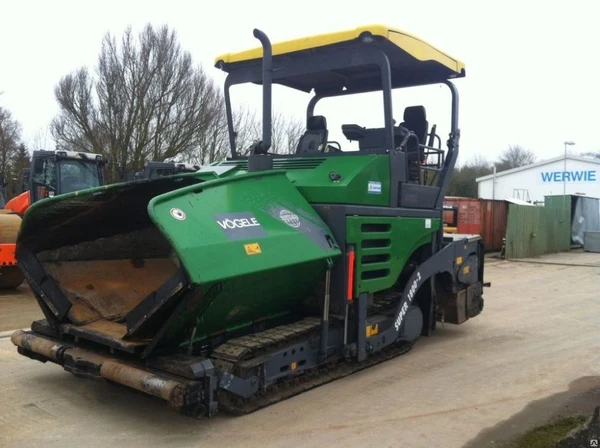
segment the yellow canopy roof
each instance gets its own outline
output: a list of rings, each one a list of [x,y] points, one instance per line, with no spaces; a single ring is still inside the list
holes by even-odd
[[[455,74],[448,77],[464,76],[465,67],[464,63],[450,56],[422,40],[404,31],[382,25],[366,25],[355,29],[305,37],[272,44],[272,53],[274,57],[321,47],[333,45],[357,39],[363,33],[367,32],[373,35],[382,37],[417,60],[425,62],[427,61],[436,62]],[[226,65],[258,59],[262,58],[263,50],[260,46],[249,50],[233,53],[228,53],[218,56],[215,60],[215,66],[221,61]]]

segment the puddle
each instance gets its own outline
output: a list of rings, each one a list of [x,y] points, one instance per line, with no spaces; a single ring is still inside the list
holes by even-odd
[[[512,442],[535,427],[547,424],[565,417],[583,415],[587,417],[591,416],[594,410],[600,403],[600,376],[589,376],[580,378],[570,383],[567,391],[561,392],[542,399],[531,402],[520,412],[492,427],[484,429],[472,440],[463,446],[463,448],[496,448],[513,447]]]

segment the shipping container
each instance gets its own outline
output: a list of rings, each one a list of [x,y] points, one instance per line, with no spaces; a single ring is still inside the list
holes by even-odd
[[[508,202],[501,200],[490,200],[460,197],[446,197],[444,201],[444,205],[454,205],[458,207],[458,212],[457,233],[462,234],[472,234],[481,235],[484,242],[484,247],[486,251],[497,251],[501,250],[506,233],[508,213]],[[452,215],[447,211],[445,211],[444,218],[445,223],[451,223]]]
[[[458,215],[457,232],[460,234],[480,234],[481,230],[481,205],[479,199],[459,197],[446,197],[444,201],[444,205],[456,205],[458,208]]]
[[[541,255],[566,251],[570,250],[570,225],[569,220],[570,210],[564,207],[558,208],[520,205],[516,204],[510,204],[506,241],[506,259],[513,259],[537,257]]]
[[[567,208],[570,213],[570,224],[571,228],[570,233],[571,244],[578,247],[584,245],[584,236],[586,231],[600,231],[600,199],[598,198],[580,195],[561,195],[545,196],[544,203],[546,207],[559,208]]]
[[[481,233],[484,243],[484,247],[486,251],[497,251],[501,250],[503,244],[503,240],[506,236],[508,215],[508,202],[503,200],[494,200],[480,199],[481,207]]]

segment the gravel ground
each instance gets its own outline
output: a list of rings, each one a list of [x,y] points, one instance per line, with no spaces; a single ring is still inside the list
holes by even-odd
[[[487,266],[486,278],[493,286],[485,290],[485,308],[480,316],[462,325],[440,327],[433,337],[421,339],[412,351],[403,356],[316,389],[245,417],[220,416],[209,420],[196,420],[178,415],[156,400],[107,383],[75,378],[56,365],[40,363],[20,356],[8,338],[0,339],[0,446],[8,448],[42,444],[46,447],[112,446],[141,447],[172,445],[180,447],[278,446],[285,447],[343,446],[470,447],[494,446],[547,421],[558,414],[583,412],[589,415],[600,402],[600,368],[598,331],[600,267],[530,263],[494,262]],[[14,308],[1,301],[4,326],[13,321],[18,329],[24,322],[10,316],[13,308],[20,319],[27,315],[25,300]]]
[[[33,320],[43,319],[44,316],[31,292],[30,288],[25,283],[16,289],[10,290],[0,291],[0,333],[6,332],[11,330],[23,328],[28,328]]]

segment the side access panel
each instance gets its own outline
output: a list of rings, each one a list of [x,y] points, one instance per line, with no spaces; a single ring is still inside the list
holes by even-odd
[[[413,217],[393,217],[360,216],[346,218],[346,225],[347,243],[354,246],[356,251],[356,273],[353,288],[357,295],[361,293],[372,293],[390,288],[396,283],[401,272],[412,253],[418,248],[426,244],[431,243],[433,235],[439,230],[440,219]]]

